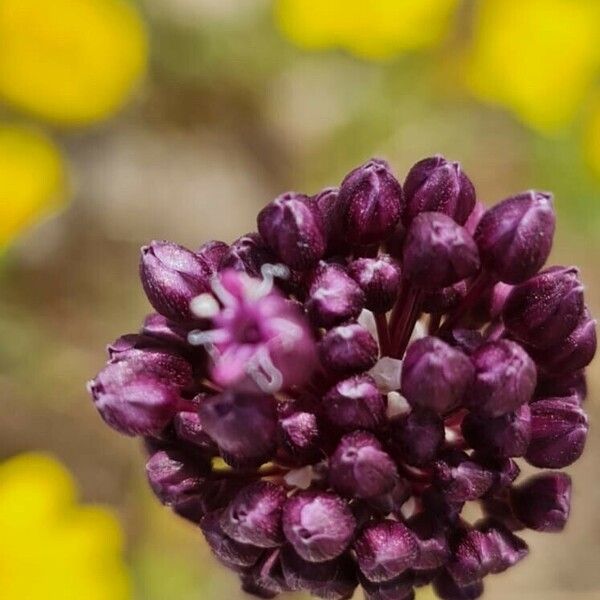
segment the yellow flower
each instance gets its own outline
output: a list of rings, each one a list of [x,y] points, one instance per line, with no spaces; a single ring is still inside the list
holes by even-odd
[[[275,16],[280,29],[291,41],[307,49],[320,49],[334,47],[345,49],[360,57],[377,60],[386,59],[405,52],[428,48],[439,42],[447,32],[458,0],[371,0],[367,2],[363,0],[277,0],[275,7]]]
[[[597,98],[589,119],[586,125],[584,140],[584,146],[586,158],[589,165],[596,175],[600,178],[600,98]]]
[[[572,120],[594,80],[600,63],[600,47],[598,43],[598,25],[600,21],[600,3],[596,0],[486,0],[480,2],[474,28],[474,38],[467,66],[467,81],[473,93],[484,101],[504,106],[515,113],[525,123],[542,132],[553,132]]]
[[[43,119],[62,125],[84,125],[103,119],[115,112],[126,99],[145,68],[147,51],[145,30],[138,14],[126,0],[0,0],[0,97],[17,108]]]
[[[118,522],[106,508],[77,505],[74,482],[62,465],[52,458],[43,454],[32,453],[18,456],[0,465],[0,596],[5,600],[123,600],[131,598],[130,582],[122,557],[122,534]]]
[[[7,245],[23,230],[35,222],[61,207],[66,200],[65,179],[65,168],[59,151],[50,139],[37,130],[20,126],[0,124],[0,250]]]

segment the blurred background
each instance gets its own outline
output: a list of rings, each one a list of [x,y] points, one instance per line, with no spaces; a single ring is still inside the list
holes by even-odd
[[[103,347],[123,332],[134,331],[148,309],[137,276],[138,248],[152,238],[169,239],[195,248],[208,239],[231,240],[254,228],[257,209],[288,188],[312,194],[326,185],[337,185],[347,171],[374,155],[386,157],[401,180],[416,160],[437,152],[462,163],[485,203],[531,187],[553,190],[560,220],[552,262],[581,265],[591,311],[600,315],[600,4],[599,0],[137,0],[0,0],[0,402],[0,597],[9,600],[151,600],[234,599],[240,597],[234,578],[215,566],[198,532],[159,506],[147,491],[139,444],[116,435],[101,422],[84,388],[105,361]],[[533,556],[508,574],[493,578],[486,599],[600,600],[600,488],[597,484],[600,431],[593,424],[586,452],[574,468],[575,492],[572,519],[562,536],[529,535]],[[600,361],[589,368],[591,424],[599,418]]]

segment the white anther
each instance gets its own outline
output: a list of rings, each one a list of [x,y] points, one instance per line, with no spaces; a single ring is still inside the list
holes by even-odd
[[[214,296],[209,293],[204,293],[194,298],[193,298],[190,304],[190,309],[195,316],[205,319],[209,319],[217,315],[220,310],[219,304]]]

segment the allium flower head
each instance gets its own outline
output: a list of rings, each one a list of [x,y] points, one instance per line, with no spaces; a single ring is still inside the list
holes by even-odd
[[[428,585],[443,600],[479,598],[488,576],[505,571],[527,556],[527,546],[515,533],[527,527],[539,531],[562,531],[569,516],[572,480],[558,470],[571,464],[583,454],[589,424],[583,405],[587,392],[584,371],[596,350],[595,322],[586,306],[577,268],[543,267],[551,247],[555,218],[549,194],[521,193],[485,211],[461,166],[436,156],[416,163],[402,188],[386,162],[374,158],[351,172],[340,185],[312,194],[286,193],[267,205],[258,215],[258,228],[229,244],[210,240],[193,251],[170,242],[154,242],[143,249],[140,271],[143,287],[155,312],[145,317],[139,333],[124,335],[108,346],[109,363],[88,386],[96,406],[106,423],[121,433],[144,437],[149,485],[161,503],[200,528],[217,560],[239,576],[243,591],[264,598],[301,590],[324,599],[347,600],[359,584],[368,600],[411,600],[417,587]],[[480,502],[485,519],[469,524],[462,511],[469,502]],[[548,471],[521,482],[518,460]]]

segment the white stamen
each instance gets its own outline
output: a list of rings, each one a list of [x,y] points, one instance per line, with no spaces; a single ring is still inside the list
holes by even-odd
[[[211,280],[210,284],[213,292],[221,302],[224,306],[234,306],[237,302],[234,296],[228,292],[222,284],[218,275],[215,275]]]
[[[205,346],[217,343],[224,343],[230,339],[229,333],[223,329],[217,329],[206,331],[197,330],[193,330],[188,333],[188,341],[191,345],[198,346]]]
[[[308,489],[312,483],[313,475],[313,469],[311,465],[308,466],[291,470],[284,476],[284,479],[288,485],[302,489]]]
[[[397,416],[407,414],[411,412],[411,408],[407,400],[398,392],[393,391],[387,394],[388,403],[387,414],[389,420]]]
[[[215,316],[219,313],[220,307],[217,301],[213,295],[209,293],[204,293],[194,298],[193,298],[190,304],[190,308],[193,314],[200,318],[209,319]]]
[[[280,370],[275,367],[267,350],[263,348],[256,353],[251,361],[247,364],[246,372],[260,388],[263,392],[271,394],[280,390],[283,384],[283,376]]]

